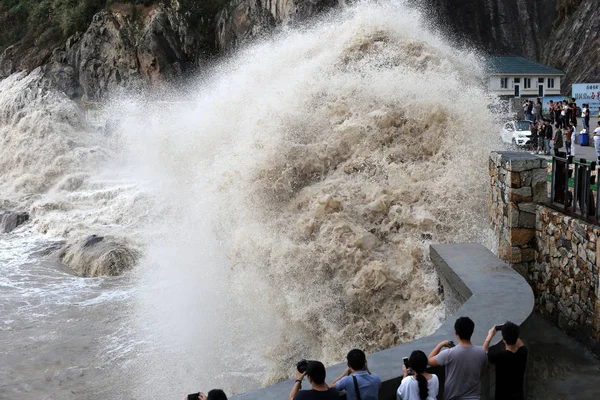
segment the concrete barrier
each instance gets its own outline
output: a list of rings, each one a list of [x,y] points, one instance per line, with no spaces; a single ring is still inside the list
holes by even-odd
[[[509,320],[519,325],[523,324],[533,312],[534,298],[530,286],[521,276],[482,245],[474,243],[465,244],[440,244],[430,246],[431,258],[436,268],[444,293],[444,299],[447,311],[447,320],[431,335],[372,354],[367,356],[370,369],[381,376],[383,383],[380,395],[381,400],[392,400],[400,383],[402,374],[402,357],[407,356],[414,350],[422,350],[428,354],[441,340],[455,340],[453,325],[458,316],[468,316],[475,321],[475,331],[472,338],[473,344],[482,345],[488,331],[494,325]],[[279,400],[286,399],[290,392],[294,383],[292,379],[237,396],[233,399],[254,400]],[[330,382],[344,371],[346,364],[338,364],[327,368],[327,382]],[[490,384],[486,378],[483,384],[482,399],[488,399]],[[443,370],[433,371],[440,374],[443,382]],[[308,383],[304,382],[304,389],[309,388]],[[494,340],[500,341],[501,337],[497,335]]]

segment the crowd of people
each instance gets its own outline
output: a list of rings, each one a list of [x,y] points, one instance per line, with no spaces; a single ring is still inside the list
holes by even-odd
[[[527,100],[523,101],[523,110],[526,120],[530,122],[531,140],[530,139],[531,154],[537,154],[552,155],[552,151],[557,156],[561,153],[575,156],[575,146],[579,138],[578,127],[580,117],[582,125],[582,134],[590,134],[590,109],[589,104],[582,104],[581,109],[577,104],[574,97],[569,101],[555,102],[550,100],[548,104],[548,112],[549,118],[544,118],[541,101],[538,97],[537,101]],[[600,122],[592,134],[598,159],[600,162]]]
[[[440,382],[436,375],[427,371],[427,367],[444,367],[445,375],[443,400],[479,400],[481,396],[481,375],[490,363],[496,366],[496,384],[495,389],[496,399],[524,400],[524,379],[528,354],[527,348],[519,337],[520,333],[519,326],[509,321],[491,328],[482,346],[475,345],[470,341],[476,324],[468,317],[460,317],[455,323],[454,327],[457,344],[449,340],[439,343],[428,356],[421,350],[413,351],[402,366],[403,376],[401,383],[397,390],[397,400],[436,400],[439,393]],[[326,369],[320,361],[308,361],[305,370],[297,369],[295,383],[287,400],[337,400],[341,391],[345,392],[347,400],[378,400],[381,387],[381,378],[369,370],[365,353],[357,348],[347,354],[347,369],[329,385],[326,382]],[[490,348],[491,341],[499,331],[502,336],[502,344]],[[304,377],[308,382],[311,389],[301,390]]]
[[[481,396],[481,376],[490,363],[495,365],[495,398],[506,400],[525,400],[524,382],[528,355],[528,349],[520,338],[520,327],[509,321],[491,328],[481,347],[470,342],[476,325],[469,317],[460,317],[455,321],[454,328],[457,344],[450,340],[441,341],[428,356],[421,350],[413,351],[402,365],[403,376],[396,393],[398,400],[436,400],[439,394],[440,382],[436,375],[427,371],[428,367],[443,367],[445,374],[443,400],[479,400]],[[347,355],[347,368],[329,386],[326,382],[326,369],[322,362],[303,360],[297,365],[294,384],[287,400],[337,400],[341,392],[345,392],[347,400],[378,400],[382,382],[380,376],[369,370],[365,353],[359,349],[353,349]],[[216,389],[209,392],[207,396],[202,393],[191,394],[185,399],[216,400],[228,400],[223,390]],[[492,340],[499,331],[503,341],[496,346],[490,347]],[[305,377],[310,387],[302,391]]]

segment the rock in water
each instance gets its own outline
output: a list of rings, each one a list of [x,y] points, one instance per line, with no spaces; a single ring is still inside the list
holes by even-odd
[[[107,237],[92,235],[76,241],[70,242],[59,251],[58,256],[64,264],[73,270],[79,275],[85,277],[110,276],[117,276],[132,268],[136,263],[140,257],[140,252],[123,239],[106,236]]]
[[[0,211],[0,232],[7,233],[12,231],[24,223],[29,220],[29,213],[25,212]]]

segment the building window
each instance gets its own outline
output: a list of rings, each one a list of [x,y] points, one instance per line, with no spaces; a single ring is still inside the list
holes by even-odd
[[[539,84],[543,84],[544,82],[544,78],[538,78],[538,82]]]
[[[554,88],[555,86],[554,78],[548,78],[548,88]]]
[[[508,87],[508,78],[501,78],[501,85],[500,85],[502,89],[507,89]]]
[[[514,83],[516,84],[520,83],[520,78],[514,78]]]
[[[524,78],[524,88],[526,89],[530,89],[531,87],[531,79],[529,78]]]

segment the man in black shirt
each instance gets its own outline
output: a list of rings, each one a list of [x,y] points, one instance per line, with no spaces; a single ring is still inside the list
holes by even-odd
[[[524,382],[528,353],[527,348],[519,337],[520,330],[518,326],[511,322],[507,322],[501,326],[503,343],[489,350],[490,343],[499,327],[494,327],[489,331],[483,347],[488,353],[488,359],[491,364],[495,364],[496,370],[495,398],[505,400],[524,400]]]
[[[324,365],[318,361],[310,361],[307,365],[305,373],[296,372],[296,380],[288,399],[289,400],[337,400],[339,397],[339,392],[334,388],[329,388],[325,382],[326,374]],[[302,382],[304,376],[307,376],[308,380],[312,388],[311,390],[300,391]]]

